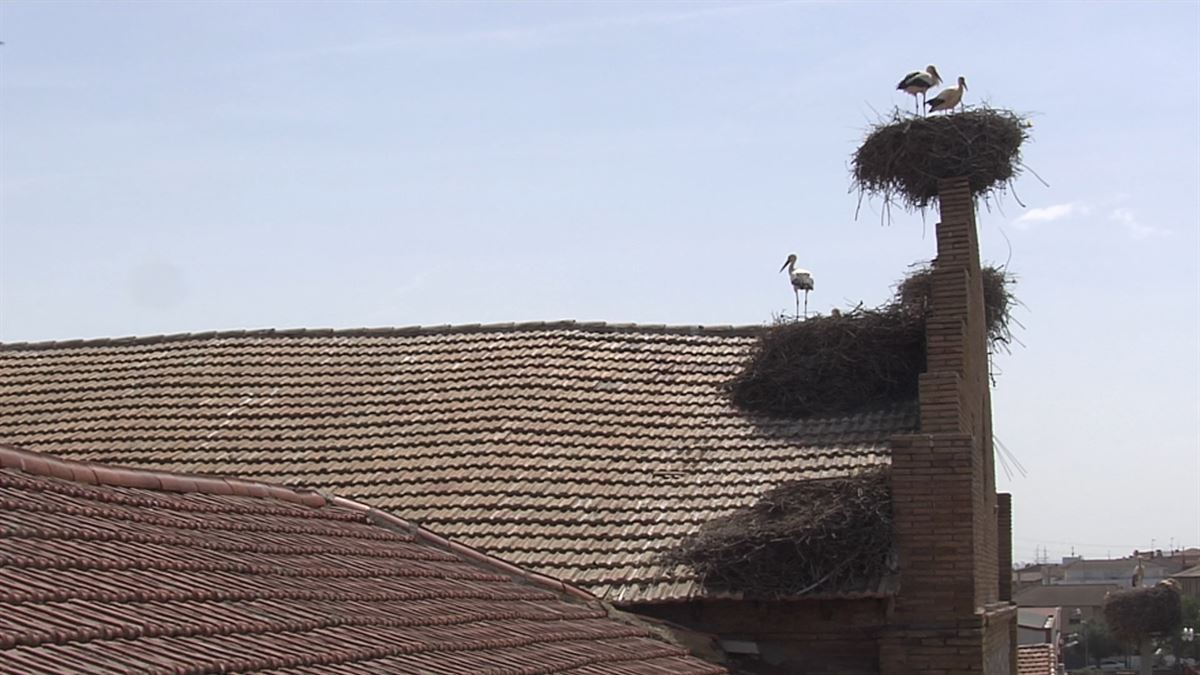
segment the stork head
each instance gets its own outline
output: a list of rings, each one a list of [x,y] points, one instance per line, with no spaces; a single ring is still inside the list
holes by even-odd
[[[793,253],[788,256],[786,261],[780,269],[780,272],[782,272],[789,267],[794,265],[797,260],[797,255]]]
[[[959,75],[958,79],[958,83],[959,87],[965,91],[967,88],[965,77]]]
[[[927,66],[926,71],[928,74],[932,76],[934,85],[940,84],[943,81],[935,66],[931,64]]]

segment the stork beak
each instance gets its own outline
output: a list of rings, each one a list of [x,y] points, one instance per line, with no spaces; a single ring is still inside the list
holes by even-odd
[[[787,267],[788,266],[788,262],[785,262],[781,267],[779,271],[779,272],[783,272]]]

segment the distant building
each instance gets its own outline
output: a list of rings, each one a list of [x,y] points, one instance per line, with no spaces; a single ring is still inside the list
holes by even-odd
[[[1191,568],[1172,575],[1170,578],[1178,583],[1181,591],[1184,596],[1194,598],[1200,600],[1200,565]]]
[[[1132,581],[1139,563],[1142,565],[1143,573],[1142,585],[1152,585],[1167,578],[1168,574],[1166,566],[1156,559],[1140,560],[1132,557],[1112,560],[1097,560],[1077,559],[1063,565],[1061,580],[1054,583],[1067,584],[1112,584],[1127,588],[1132,586]]]
[[[1105,596],[1112,591],[1119,590],[1121,586],[1114,584],[1058,584],[1031,587],[1024,589],[1015,595],[1014,602],[1021,608],[1034,608],[1057,607],[1061,608],[1061,632],[1073,632],[1085,621],[1104,622],[1102,610]]]
[[[1013,584],[1014,592],[1018,591],[1029,586],[1044,585],[1061,582],[1062,574],[1062,565],[1054,563],[1036,563],[1013,571]]]
[[[1200,548],[1189,548],[1170,551],[1165,554],[1161,551],[1156,551],[1155,561],[1161,563],[1166,569],[1169,576],[1187,570],[1200,564]]]
[[[1059,665],[1062,661],[1061,651],[1063,642],[1062,635],[1062,607],[1019,607],[1018,612],[1018,675],[1042,675],[1059,672]]]
[[[1061,607],[1020,607],[1018,611],[1018,645],[1048,643],[1054,645],[1057,653],[1057,648],[1060,642],[1061,624]]]

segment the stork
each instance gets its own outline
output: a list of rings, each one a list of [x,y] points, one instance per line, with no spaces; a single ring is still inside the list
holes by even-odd
[[[918,115],[921,109],[920,105],[917,101],[917,95],[921,94],[923,103],[927,90],[943,82],[934,65],[928,65],[924,71],[914,71],[906,75],[898,84],[896,88],[913,96]]]
[[[804,290],[804,317],[807,318],[807,299],[809,291],[814,290],[814,283],[812,275],[808,270],[796,267],[797,255],[793,253],[788,256],[784,265],[780,269],[780,273],[786,269],[789,273],[790,280],[796,297],[796,316],[800,317],[800,291]]]
[[[929,106],[929,112],[934,112],[948,110],[952,110],[961,103],[963,95],[967,88],[965,78],[959,75],[957,86],[944,89],[933,98],[926,101],[926,105]]]

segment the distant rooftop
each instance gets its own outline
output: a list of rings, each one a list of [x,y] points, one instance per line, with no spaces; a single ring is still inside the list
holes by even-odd
[[[1127,570],[1131,572],[1138,564],[1140,560],[1133,558],[1121,558],[1119,559],[1081,559],[1064,564],[1064,570],[1102,570],[1116,572]],[[1157,567],[1163,567],[1162,563],[1153,559],[1141,559],[1141,563],[1144,568]]]
[[[1053,607],[1020,607],[1018,610],[1018,626],[1028,628],[1043,630],[1052,628],[1057,608]]]
[[[1063,584],[1061,585],[1047,585],[1031,586],[1017,592],[1014,597],[1014,602],[1021,607],[1053,607],[1058,606],[1101,607],[1108,592],[1122,589],[1116,584]]]
[[[1172,577],[1185,578],[1200,578],[1200,565],[1187,569],[1172,575]]]

